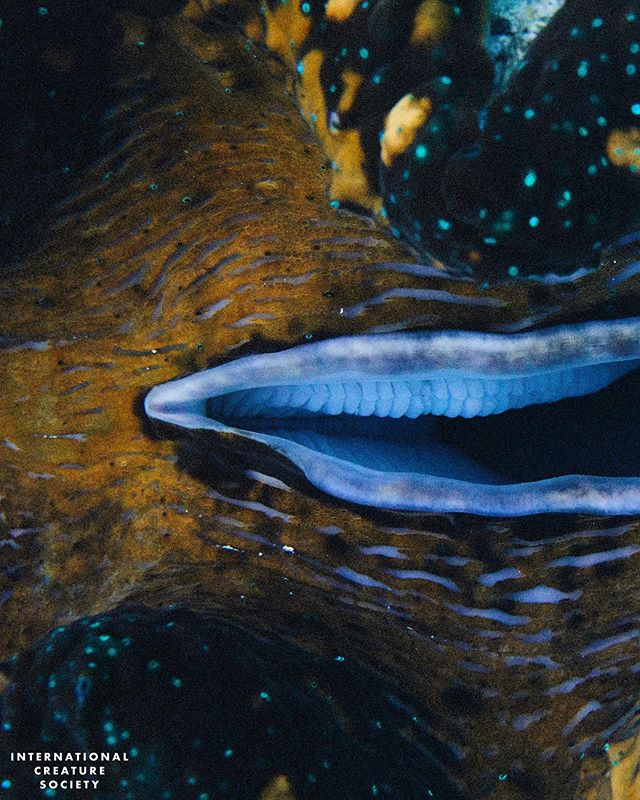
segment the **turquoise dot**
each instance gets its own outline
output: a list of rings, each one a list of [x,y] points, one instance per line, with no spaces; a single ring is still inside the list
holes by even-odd
[[[517,266],[513,265],[508,268],[508,275],[511,277],[517,277],[519,273],[519,270]]]
[[[172,685],[176,688],[181,688],[183,684],[182,680],[178,677],[174,677],[173,679],[172,677]]]
[[[577,70],[577,73],[579,77],[583,78],[587,76],[588,72],[589,65],[587,61],[582,61],[579,66]]]
[[[452,84],[452,79],[449,75],[445,75],[440,78],[442,84],[447,85],[447,86]]]
[[[636,54],[640,53],[640,44],[636,42],[635,42],[630,45],[629,49],[632,54]]]
[[[159,669],[160,667],[160,662],[156,660],[152,660],[148,662],[147,666],[147,670],[150,671],[155,671]]]
[[[640,116],[640,103],[636,103],[631,106],[631,112],[636,116]]]
[[[535,117],[535,110],[531,108],[525,110],[524,115],[525,119],[529,120]]]
[[[156,191],[159,187],[160,186],[156,183],[151,183],[149,187],[152,191]]]
[[[335,199],[333,200],[331,200],[329,204],[330,204],[331,207],[336,209],[340,207],[340,201]]]
[[[38,14],[41,16],[46,16],[48,13],[48,8],[43,6],[40,6],[38,9]]]
[[[426,158],[428,151],[426,146],[420,143],[415,149],[415,154],[416,158],[421,159],[421,160]]]
[[[296,68],[299,75],[303,75],[304,71],[304,64],[301,62],[299,62]]]
[[[593,28],[598,28],[602,26],[604,22],[605,21],[601,18],[598,17],[593,19],[591,24]]]
[[[234,752],[233,749],[227,749],[224,754],[225,758],[229,758],[232,757]]]
[[[629,76],[634,76],[637,72],[637,67],[633,64],[628,64],[626,67],[626,74]]]
[[[439,219],[437,223],[439,228],[444,231],[446,231],[450,230],[452,226],[450,221],[443,219]]]
[[[368,58],[369,56],[369,50],[366,48],[362,47],[361,49],[360,47],[359,54],[360,56],[363,60]]]
[[[526,175],[524,179],[524,185],[530,188],[536,184],[537,180],[537,175],[535,171],[531,170]]]
[[[529,219],[529,223],[530,227],[535,228],[539,225],[540,221],[538,217],[537,216],[533,216]]]
[[[311,10],[311,6],[308,2],[304,2],[301,6],[301,9],[304,14],[309,14]]]
[[[375,85],[379,85],[381,82],[381,76],[377,73],[372,76],[372,81]]]
[[[7,789],[11,788],[12,784],[11,780],[7,779],[4,779],[0,785],[2,789]]]

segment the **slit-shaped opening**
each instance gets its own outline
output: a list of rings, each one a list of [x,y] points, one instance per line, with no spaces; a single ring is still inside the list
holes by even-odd
[[[146,398],[149,415],[187,427],[229,431],[269,446],[296,464],[313,484],[336,497],[367,505],[411,511],[465,511],[496,516],[565,511],[612,514],[640,512],[640,319],[593,323],[527,334],[499,335],[456,332],[350,337],[263,356],[252,356],[157,388]]]
[[[608,477],[632,477],[640,473],[640,362],[628,362],[630,373],[616,380],[613,369],[612,383],[592,393],[490,413],[453,415],[426,413],[413,417],[405,415],[361,415],[345,412],[305,411],[301,409],[252,405],[252,414],[243,412],[251,393],[238,392],[207,401],[207,415],[234,427],[286,439],[330,456],[377,471],[408,473],[413,472],[474,483],[509,484],[538,481],[574,474]],[[332,401],[337,408],[345,392],[345,385],[285,387],[292,394],[326,397],[325,409]],[[353,384],[346,386],[346,392],[356,396],[376,395],[376,386]],[[455,387],[462,383],[479,394],[482,384],[457,378]],[[526,403],[528,389],[525,381],[521,381],[522,392],[516,401]],[[377,400],[378,408],[386,403]]]

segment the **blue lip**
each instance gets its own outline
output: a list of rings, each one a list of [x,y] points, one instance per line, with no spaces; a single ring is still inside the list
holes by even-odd
[[[423,512],[464,512],[498,517],[547,513],[640,514],[640,455],[636,463],[633,436],[637,391],[636,372],[640,371],[640,316],[611,322],[592,322],[512,335],[452,331],[354,336],[328,340],[276,353],[247,357],[152,388],[144,403],[148,416],[186,429],[228,432],[271,447],[299,467],[312,485],[342,500],[379,508]],[[519,440],[532,437],[546,450],[555,443],[542,429],[553,423],[560,429],[573,425],[582,412],[582,404],[594,414],[605,414],[618,432],[627,425],[632,433],[618,437],[630,456],[591,474],[595,448],[589,441],[566,474],[544,474],[545,467],[518,463],[533,458]],[[448,439],[443,430],[470,424],[494,425],[498,426],[475,451],[460,446],[460,436]],[[483,455],[509,429],[514,439],[500,443],[504,464]],[[614,388],[626,381],[632,383],[622,393]],[[613,391],[612,399],[592,400]],[[525,415],[513,428],[513,415]],[[511,414],[511,428],[500,427]],[[584,422],[592,431],[600,425]]]

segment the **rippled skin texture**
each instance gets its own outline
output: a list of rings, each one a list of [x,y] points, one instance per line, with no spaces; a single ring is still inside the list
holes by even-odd
[[[236,443],[188,438],[150,428],[140,413],[140,398],[152,385],[247,352],[284,348],[314,338],[392,327],[516,330],[535,325],[638,313],[638,285],[632,274],[637,252],[631,244],[608,256],[601,271],[561,287],[512,282],[488,290],[427,268],[383,266],[415,261],[388,233],[328,205],[327,160],[296,107],[287,70],[247,37],[195,6],[150,9],[119,5],[78,6],[75,26],[52,2],[47,17],[20,15],[21,31],[38,33],[59,54],[52,71],[40,50],[21,56],[67,94],[62,107],[42,92],[33,126],[16,119],[7,147],[51,124],[47,160],[34,158],[26,171],[41,188],[34,228],[20,237],[2,277],[3,368],[1,587],[3,659],[21,651],[58,625],[117,607],[125,599],[164,606],[173,601],[236,618],[250,630],[278,630],[309,654],[343,654],[351,662],[374,668],[432,714],[432,735],[460,752],[446,771],[464,797],[539,798],[633,797],[628,762],[613,755],[628,750],[637,725],[638,521],[542,518],[518,522],[366,513],[332,502],[291,477],[290,486],[242,471],[242,464],[269,474],[273,466],[264,453],[237,454]],[[69,116],[95,103],[98,134],[64,125]],[[543,584],[562,593],[555,603],[534,603],[535,595],[515,595]],[[67,164],[69,136],[85,142],[87,156]],[[90,92],[79,78],[94,68],[98,51],[100,78]],[[19,183],[8,185],[16,207],[36,200],[22,195]],[[8,42],[16,34],[9,14],[1,32]],[[583,761],[570,752],[573,746],[590,751]]]

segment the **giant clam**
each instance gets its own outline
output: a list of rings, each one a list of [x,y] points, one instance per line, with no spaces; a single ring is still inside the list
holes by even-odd
[[[249,674],[278,682],[285,707],[299,687],[313,708],[318,675],[303,666],[353,664],[353,675],[374,676],[361,709],[346,700],[342,724],[355,717],[368,723],[353,749],[391,724],[370,752],[399,738],[435,767],[439,783],[420,781],[418,790],[468,798],[631,798],[637,790],[638,662],[638,516],[571,514],[500,518],[358,507],[315,490],[278,459],[275,473],[271,449],[248,437],[152,424],[141,407],[199,375],[217,379],[257,357],[264,367],[369,336],[395,341],[452,341],[457,337],[516,345],[584,331],[587,341],[604,343],[602,363],[615,363],[614,333],[632,329],[638,312],[637,249],[632,236],[601,253],[599,267],[540,280],[504,279],[489,284],[417,258],[389,233],[329,202],[323,152],[296,112],[286,69],[259,45],[254,4],[243,4],[255,38],[237,30],[232,6],[223,7],[225,21],[206,2],[127,5],[115,2],[79,4],[71,18],[51,1],[46,15],[22,6],[6,17],[1,34],[30,66],[23,30],[47,30],[33,120],[14,119],[6,143],[19,158],[21,141],[54,130],[43,164],[33,148],[30,169],[42,224],[21,239],[2,281],[3,374],[2,545],[3,675],[2,722],[15,723],[14,710],[28,708],[55,747],[71,738],[109,743],[104,714],[114,706],[126,716],[121,695],[109,688],[110,675],[147,674],[173,612],[127,611],[123,601],[193,609],[195,634],[178,635],[189,655],[203,623],[228,633],[259,666]],[[300,764],[277,758],[256,765],[256,749],[228,768],[245,774],[252,793],[319,796]],[[200,657],[185,661],[180,646],[171,650],[182,671],[152,685],[150,705],[160,720],[164,693],[181,691],[172,676],[198,690]],[[145,760],[159,758],[155,726],[132,714],[130,732]],[[229,719],[219,726],[206,708],[201,725],[209,733],[242,734]],[[293,720],[277,742],[281,754],[303,729]],[[158,800],[157,786],[139,782],[122,790]],[[79,120],[90,107],[90,126],[65,126],[70,103]],[[395,797],[409,794],[409,784],[391,770]],[[0,760],[17,741],[3,728]],[[17,212],[31,201],[11,182]],[[88,144],[69,164],[74,136]],[[100,693],[88,714],[83,704],[94,689]],[[372,779],[370,796],[390,794]],[[381,774],[372,759],[359,774]],[[12,779],[3,760],[0,785]],[[373,713],[396,702],[390,717]],[[197,786],[198,794],[215,791],[214,783]],[[87,634],[96,621],[110,630]],[[94,660],[84,647],[102,647]],[[62,683],[49,686],[52,671]]]

